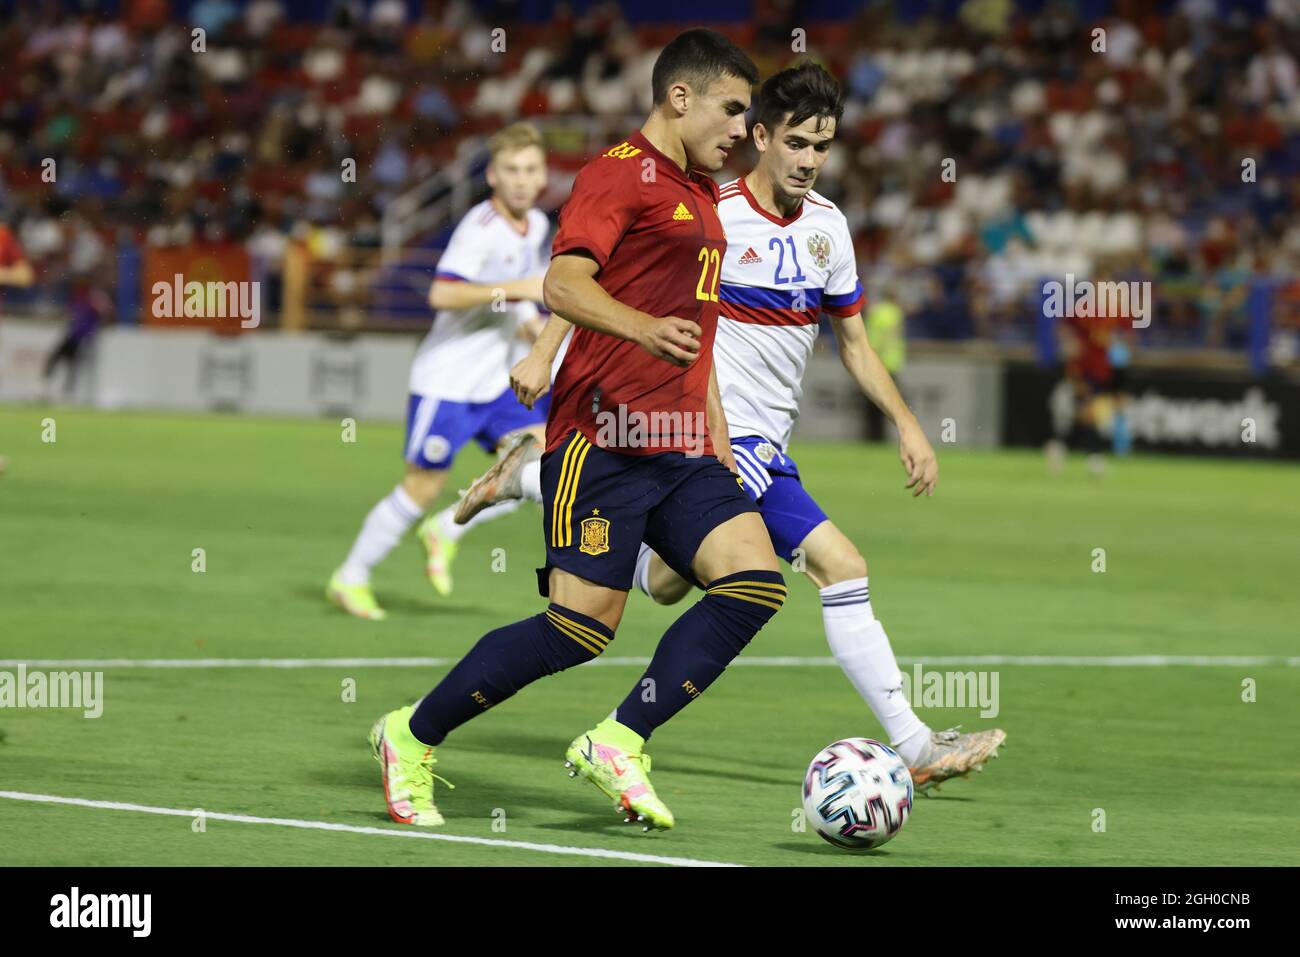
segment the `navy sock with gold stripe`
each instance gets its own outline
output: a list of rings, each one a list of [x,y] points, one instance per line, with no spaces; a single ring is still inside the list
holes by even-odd
[[[410,721],[410,730],[417,739],[428,745],[439,745],[449,732],[491,707],[503,701],[534,680],[595,658],[614,637],[614,633],[598,620],[552,603],[546,612],[487,633],[418,705]]]
[[[728,575],[709,584],[704,597],[674,622],[661,639],[646,673],[616,711],[616,720],[645,738],[707,688],[781,607],[787,592],[780,572],[755,570]]]

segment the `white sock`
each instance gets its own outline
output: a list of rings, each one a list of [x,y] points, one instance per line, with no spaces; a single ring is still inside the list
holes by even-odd
[[[440,533],[454,542],[458,542],[470,529],[480,524],[508,514],[520,507],[522,500],[506,500],[484,508],[463,525],[457,525],[453,518],[456,506],[449,506],[435,516]]]
[[[540,504],[542,503],[542,495],[540,483],[540,459],[523,465],[521,477],[523,495],[525,499]]]
[[[819,590],[827,639],[836,661],[884,728],[891,744],[909,766],[913,766],[928,748],[930,729],[917,716],[903,694],[902,677],[887,636],[880,622],[876,620],[869,600],[868,579],[864,577],[834,584]]]
[[[340,577],[346,585],[368,584],[371,569],[391,552],[411,526],[419,520],[423,512],[399,484],[392,492],[373,507],[366,517],[359,534],[340,572]]]
[[[640,546],[634,574],[634,586],[650,597],[649,574],[650,561],[654,553],[650,547],[643,542]]]

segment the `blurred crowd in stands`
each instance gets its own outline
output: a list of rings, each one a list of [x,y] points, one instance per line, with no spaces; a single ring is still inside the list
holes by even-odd
[[[854,231],[863,278],[871,294],[903,304],[912,337],[1032,340],[1042,277],[1153,281],[1157,312],[1142,344],[1241,348],[1246,338],[1246,296],[1260,278],[1278,283],[1273,320],[1281,351],[1300,334],[1300,0],[1070,2],[994,0],[845,3],[842,18],[805,20],[798,2],[758,0],[747,19],[711,24],[741,41],[766,75],[806,55],[824,62],[848,87],[848,109],[817,189],[840,206]],[[649,22],[616,4],[555,5],[546,18],[528,17],[539,6],[457,0],[318,0],[319,18],[293,21],[283,0],[196,0],[182,23],[167,0],[120,0],[109,15],[71,2],[16,3],[0,32],[0,209],[35,263],[40,287],[94,274],[111,283],[116,245],[238,241],[271,262],[295,239],[310,238],[325,256],[332,245],[376,246],[385,204],[445,166],[461,143],[522,116],[542,122],[552,151],[552,204],[559,204],[585,155],[593,116],[614,143],[649,110],[649,74],[659,45],[685,25]],[[740,153],[722,177],[743,174],[754,156]],[[357,161],[356,183],[344,183],[339,168],[347,157]],[[204,50],[195,52],[192,28],[204,30]],[[803,30],[807,53],[791,50]]]

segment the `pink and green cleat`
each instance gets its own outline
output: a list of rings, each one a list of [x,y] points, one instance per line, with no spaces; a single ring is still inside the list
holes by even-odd
[[[434,778],[440,780],[450,788],[455,787],[432,771],[437,761],[434,747],[423,744],[411,734],[408,723],[415,709],[412,705],[394,710],[377,720],[370,731],[369,738],[372,754],[381,767],[387,810],[392,820],[400,824],[419,826],[439,826],[446,822],[434,803]]]
[[[434,514],[425,519],[417,529],[417,534],[426,550],[426,573],[432,586],[439,595],[445,597],[451,594],[453,587],[451,567],[458,549],[458,542],[443,534],[439,525],[440,519],[439,514]]]
[[[379,606],[369,584],[350,585],[343,582],[338,571],[332,577],[325,593],[329,600],[353,616],[369,620],[383,620],[387,617],[385,610]]]
[[[673,828],[675,822],[672,813],[658,797],[649,779],[651,760],[642,750],[644,738],[609,717],[572,742],[567,750],[565,766],[573,778],[580,774],[615,801],[615,809],[623,813],[627,823],[642,823],[644,831]]]

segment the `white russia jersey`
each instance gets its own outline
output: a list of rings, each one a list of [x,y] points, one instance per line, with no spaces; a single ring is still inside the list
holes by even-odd
[[[814,191],[809,191],[796,215],[783,220],[760,209],[742,178],[722,186],[718,211],[728,239],[719,288],[720,313],[713,358],[730,436],[759,435],[785,450],[799,411],[803,376],[818,333],[820,312],[843,317],[861,312],[863,300],[849,227],[840,210]]]
[[[439,310],[411,365],[409,392],[449,401],[482,402],[494,399],[509,387],[508,370],[528,352],[528,344],[519,337],[519,326],[525,319],[538,316],[536,304],[530,301],[508,302],[504,311],[494,311],[489,304],[461,310]],[[544,272],[548,261],[547,248],[549,222],[545,214],[534,208],[527,213],[527,232],[521,235],[487,200],[473,207],[459,223],[437,265],[436,279],[443,281],[465,281],[477,284],[492,284],[521,279]]]

